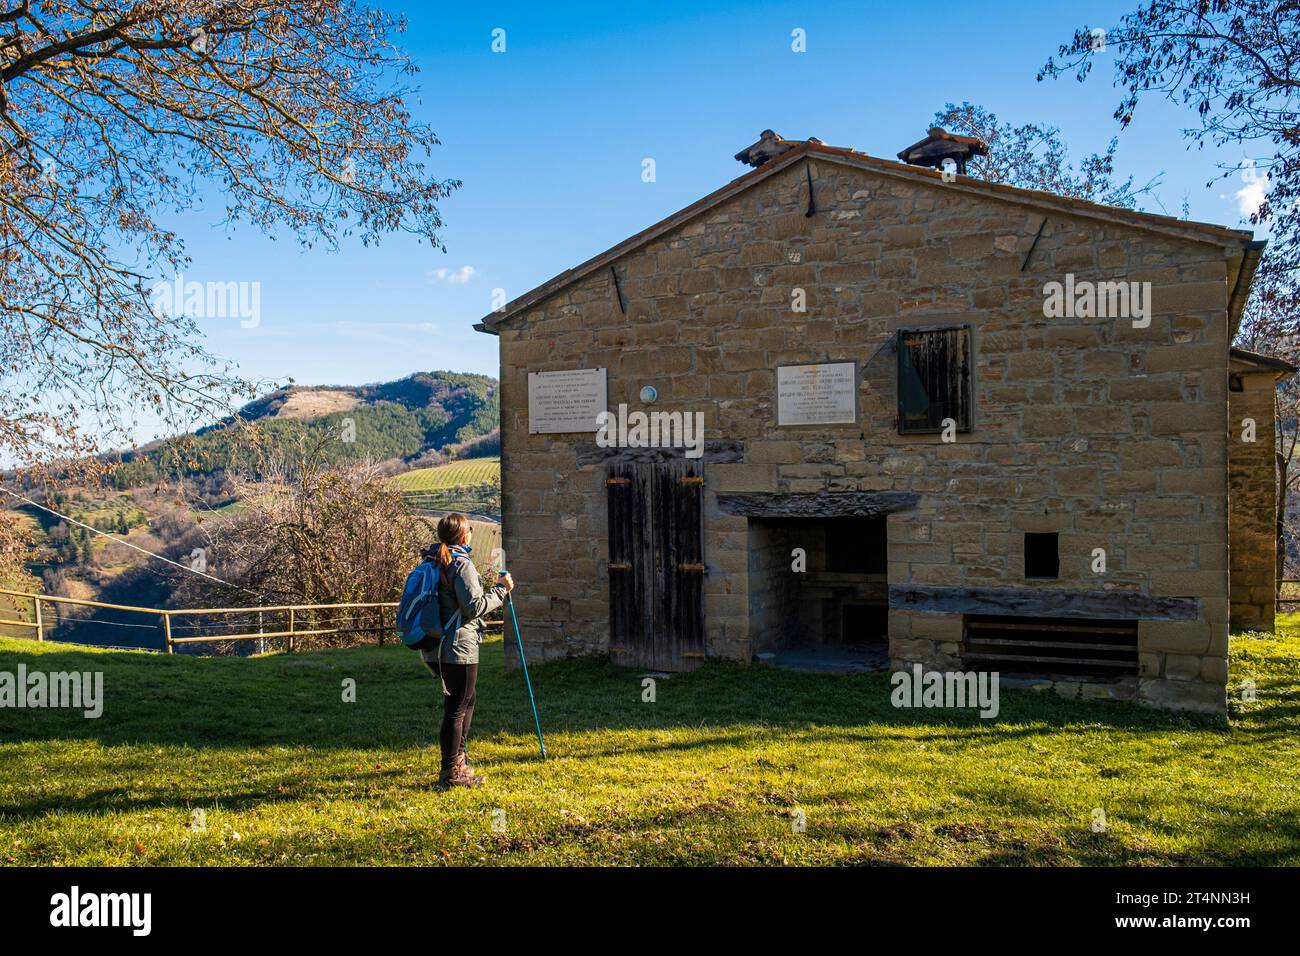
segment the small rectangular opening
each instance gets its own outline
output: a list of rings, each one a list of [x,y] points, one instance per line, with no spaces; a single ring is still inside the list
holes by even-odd
[[[1059,579],[1059,536],[1057,532],[1038,533],[1028,532],[1024,536],[1024,550],[1025,578],[1030,579]]]

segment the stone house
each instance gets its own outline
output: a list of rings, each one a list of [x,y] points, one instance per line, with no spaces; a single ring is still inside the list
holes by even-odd
[[[1233,347],[1229,360],[1229,517],[1230,629],[1273,631],[1275,618],[1279,555],[1277,518],[1278,478],[1276,460],[1276,385],[1279,379],[1296,371],[1293,364]],[[1254,443],[1241,440],[1244,432],[1254,428]]]
[[[1136,212],[985,182],[961,173],[983,144],[935,130],[895,161],[770,133],[736,156],[756,168],[681,211],[505,305],[475,327],[500,338],[504,546],[521,586],[515,603],[529,652],[540,657],[598,652],[628,666],[682,671],[709,657],[747,662],[790,647],[874,647],[895,666],[993,671],[1050,683],[1062,696],[1122,699],[1216,713],[1224,712],[1229,626],[1271,627],[1275,556],[1272,385],[1292,366],[1231,347],[1262,247],[1249,232]],[[602,429],[601,411],[702,422],[703,445]]]

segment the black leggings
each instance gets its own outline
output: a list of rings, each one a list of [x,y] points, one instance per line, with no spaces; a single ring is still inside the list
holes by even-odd
[[[447,693],[443,695],[443,714],[440,731],[441,767],[448,770],[453,764],[458,753],[467,750],[467,741],[471,726],[475,701],[478,664],[458,664],[442,663],[441,668],[442,680],[446,687]],[[429,668],[436,671],[435,665]]]

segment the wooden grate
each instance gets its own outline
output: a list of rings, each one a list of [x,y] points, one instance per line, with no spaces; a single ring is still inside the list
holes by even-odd
[[[1082,619],[988,615],[968,615],[965,619],[963,658],[968,668],[1018,674],[1119,677],[1138,674],[1137,620]]]

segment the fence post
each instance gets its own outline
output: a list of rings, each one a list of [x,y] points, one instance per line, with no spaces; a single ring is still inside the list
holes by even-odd
[[[166,653],[170,655],[174,653],[171,632],[171,616],[169,612],[164,611],[162,614],[166,647]]]
[[[43,618],[40,597],[37,595],[33,595],[34,609],[34,620],[36,628],[36,639],[43,642]]]
[[[295,631],[295,608],[289,608],[289,635],[287,641],[287,648],[289,653],[293,653],[295,648],[294,629]]]

